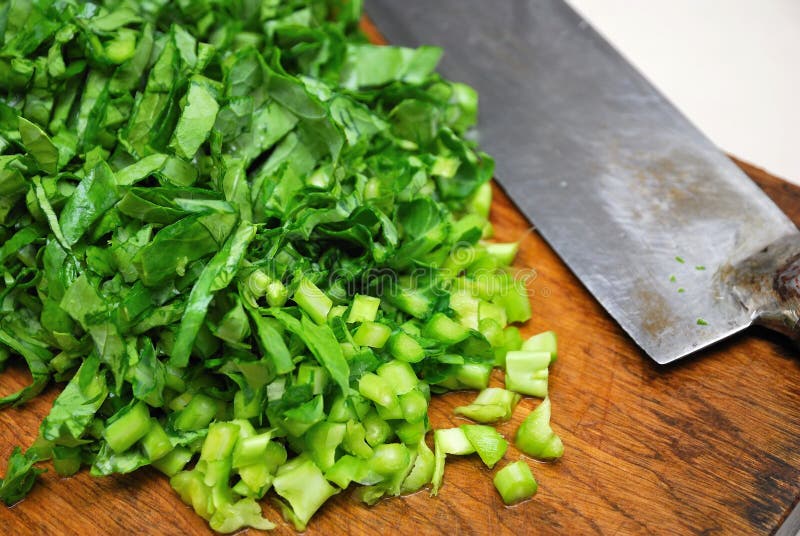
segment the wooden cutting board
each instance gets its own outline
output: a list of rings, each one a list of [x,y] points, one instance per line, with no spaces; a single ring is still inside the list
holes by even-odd
[[[550,385],[554,429],[565,442],[565,456],[554,464],[528,461],[541,487],[532,501],[506,508],[493,488],[492,473],[475,456],[449,457],[440,496],[431,499],[426,491],[366,507],[347,490],[330,500],[312,520],[306,534],[473,534],[767,534],[776,530],[800,498],[800,352],[780,337],[755,328],[695,357],[662,368],[647,358],[594,300],[497,187],[491,216],[498,241],[521,241],[518,268],[536,271],[529,286],[535,317],[521,329],[525,335],[553,328],[559,335],[559,359],[552,367]],[[62,480],[50,468],[27,498],[10,509],[0,505],[0,535],[112,534],[212,535],[204,520],[183,504],[160,473],[147,467],[131,475],[91,478],[86,471]],[[30,445],[61,386],[53,386],[24,407],[0,410],[0,474],[5,474],[7,459],[15,445]],[[737,162],[795,222],[800,224],[800,189],[747,164]],[[452,408],[471,402],[475,392],[458,392],[435,398],[429,411],[433,428],[457,426],[468,421],[453,416]],[[30,382],[23,366],[14,364],[0,376],[0,397]],[[510,440],[520,422],[539,401],[527,398],[519,405],[512,420],[498,428]],[[273,534],[296,534],[266,500],[265,515],[279,525]],[[498,468],[522,457],[512,445]],[[375,42],[383,41],[368,21],[363,27]],[[502,386],[502,376],[496,372],[492,384]]]
[[[675,534],[767,534],[777,529],[800,495],[800,352],[778,336],[755,329],[671,366],[659,367],[643,355],[527,223],[498,188],[492,216],[498,240],[522,240],[518,267],[537,271],[530,285],[534,317],[523,329],[528,335],[546,329],[556,329],[560,339],[559,357],[550,374],[554,429],[562,436],[567,451],[558,463],[529,462],[541,488],[533,500],[510,508],[503,505],[491,482],[492,475],[475,456],[449,458],[440,495],[432,499],[426,492],[365,507],[348,490],[328,502],[310,524],[309,535],[385,533],[400,530],[405,534]],[[146,469],[131,475],[93,479],[84,471],[72,478],[61,479],[51,470],[43,476],[30,496],[10,509],[0,506],[0,534],[210,534],[206,524],[178,499],[165,478],[153,470]],[[59,388],[54,386],[31,404],[0,411],[0,471],[5,474],[6,460],[15,444],[29,445]],[[794,220],[800,224],[800,189],[739,163]],[[468,402],[475,394],[462,392],[436,398],[430,410],[433,427],[455,426],[466,421],[453,417],[452,408]],[[17,365],[0,375],[0,395],[18,389],[28,380],[22,367]],[[509,439],[536,400],[528,399],[519,406],[512,421],[499,429]],[[295,532],[267,502],[265,514],[278,523],[277,535]],[[517,460],[521,455],[512,446],[504,460]]]

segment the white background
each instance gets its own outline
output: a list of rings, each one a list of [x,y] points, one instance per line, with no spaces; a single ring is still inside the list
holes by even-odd
[[[800,0],[568,0],[594,27],[610,41],[710,138],[724,150],[786,179],[800,184]]]

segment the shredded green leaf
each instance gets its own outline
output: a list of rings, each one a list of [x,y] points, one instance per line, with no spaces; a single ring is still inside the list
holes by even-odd
[[[19,447],[15,447],[9,460],[5,478],[0,479],[0,499],[9,506],[14,504],[20,500],[27,494],[34,484],[37,475],[44,471],[32,466],[38,459],[34,454],[30,453],[23,454]]]
[[[9,505],[24,497],[41,471],[33,464],[51,458],[58,474],[72,474],[88,465],[93,475],[127,473],[149,464],[167,474],[180,497],[220,532],[272,528],[256,502],[269,494],[300,531],[327,499],[355,481],[364,502],[415,491],[442,477],[434,455],[425,443],[430,392],[486,388],[493,366],[523,343],[517,330],[506,325],[530,318],[529,296],[510,268],[518,245],[488,243],[493,161],[464,136],[477,116],[477,94],[466,86],[443,79],[435,71],[440,49],[373,46],[360,34],[361,0],[146,0],[11,0],[0,7],[0,316],[0,364],[20,357],[32,372],[33,384],[0,400],[0,406],[25,403],[52,381],[67,382],[41,426],[34,448],[13,451],[0,496]],[[469,437],[489,466],[503,457],[505,441],[481,427],[470,427]],[[537,382],[543,390],[553,348],[546,351]]]

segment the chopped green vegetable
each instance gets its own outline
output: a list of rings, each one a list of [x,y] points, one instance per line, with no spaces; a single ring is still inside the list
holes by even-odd
[[[319,324],[324,324],[333,305],[332,301],[315,285],[310,281],[305,278],[301,280],[293,297],[294,301],[307,313],[312,320]]]
[[[494,478],[494,484],[501,496],[505,504],[510,505],[532,497],[536,492],[538,488],[537,483],[532,474],[528,465],[524,461],[520,460],[515,462],[510,463],[497,472]]]
[[[528,351],[520,350],[508,352],[506,356],[506,374],[505,378],[506,388],[519,393],[543,398],[547,396],[548,386],[549,367],[552,355],[550,351]]]
[[[462,425],[460,428],[481,459],[489,468],[493,468],[496,463],[501,459],[507,450],[508,444],[506,440],[492,427],[484,425]]]
[[[193,457],[192,451],[187,448],[181,447],[176,447],[168,453],[160,458],[152,462],[153,467],[154,467],[166,475],[172,477],[183,469]]]
[[[543,459],[552,459],[559,458],[563,455],[564,449],[561,439],[555,434],[550,426],[551,406],[549,398],[545,398],[533,411],[528,414],[518,429],[515,438],[515,443],[522,452],[536,458]]]
[[[46,173],[53,174],[57,172],[58,164],[58,150],[53,144],[49,136],[40,128],[35,124],[21,116],[18,116],[19,125],[18,128],[21,141],[27,151],[35,160],[39,168]]]
[[[1,398],[0,407],[25,403],[54,381],[66,383],[41,425],[38,442],[26,452],[15,448],[0,487],[0,499],[10,504],[24,498],[41,470],[34,464],[50,459],[59,475],[71,475],[88,466],[92,475],[128,473],[150,464],[166,475],[179,496],[218,532],[273,528],[257,503],[269,494],[287,518],[301,531],[328,498],[354,483],[365,503],[442,484],[445,455],[475,452],[491,467],[504,455],[506,441],[489,427],[471,425],[434,432],[435,452],[426,445],[430,394],[453,389],[486,389],[458,413],[482,422],[507,419],[520,397],[511,391],[487,389],[494,365],[506,366],[509,389],[545,396],[548,365],[556,354],[554,334],[543,333],[524,342],[513,322],[525,322],[532,315],[527,291],[510,268],[520,244],[490,242],[493,160],[465,135],[477,118],[477,95],[470,87],[444,79],[435,72],[441,50],[368,45],[358,29],[362,2],[335,0],[203,1],[14,0],[0,11],[0,193],[0,295],[0,363],[20,359],[31,373],[31,385]]]
[[[678,263],[684,264],[685,262],[685,261],[682,257],[678,256],[676,256],[675,259]]]
[[[141,440],[143,450],[150,460],[158,460],[170,453],[173,449],[169,436],[159,422],[155,419],[151,419],[149,425],[149,430]]]
[[[434,469],[432,475],[432,484],[431,495],[437,495],[442,485],[443,481],[446,454],[463,455],[471,454],[475,452],[475,448],[470,442],[464,432],[461,428],[451,428],[447,429],[439,429],[434,432]]]
[[[360,325],[353,336],[353,341],[360,346],[366,346],[376,348],[381,348],[385,345],[391,334],[391,328],[381,323],[366,321]]]
[[[5,478],[0,479],[0,499],[7,505],[13,505],[24,497],[34,485],[37,475],[45,471],[44,470],[35,468],[33,464],[38,461],[37,456],[31,452],[23,453],[19,447],[15,447],[9,460]]]
[[[305,459],[301,456],[281,466],[273,482],[276,493],[288,502],[288,506],[280,502],[289,518],[298,530],[304,530],[311,517],[328,498],[337,493],[336,489],[328,483],[320,469],[309,459]]]
[[[376,320],[377,315],[380,304],[380,299],[371,296],[356,294],[353,298],[353,300],[350,311],[347,318],[347,323],[362,322],[372,322]]]
[[[116,415],[112,417],[113,421],[105,429],[104,434],[106,441],[113,451],[117,453],[124,452],[140,439],[144,437],[150,430],[150,415],[146,404],[139,402],[129,408],[125,408]]]
[[[532,352],[538,352],[542,351],[550,353],[550,359],[551,365],[557,358],[557,337],[554,331],[547,331],[532,336],[523,343],[521,347],[521,350]]]
[[[707,321],[701,318],[699,318],[696,323],[698,324],[696,325],[701,325],[705,326],[708,325]]]
[[[459,406],[454,409],[455,414],[464,416],[475,421],[483,423],[488,423],[507,420],[511,418],[514,409],[520,400],[520,395],[514,392],[499,388],[490,387],[481,391],[472,403],[466,406]]]
[[[405,479],[402,483],[401,493],[411,493],[417,491],[427,484],[432,481],[435,468],[435,455],[425,443],[424,438],[420,438],[415,452],[416,456],[412,465]]]
[[[439,340],[451,344],[459,343],[469,337],[469,330],[455,321],[449,318],[444,313],[436,313],[426,324],[421,333],[426,337]]]
[[[79,447],[56,446],[52,446],[52,458],[54,468],[59,475],[64,477],[73,475],[79,471],[82,463]]]
[[[440,429],[435,431],[435,442],[444,454],[464,455],[476,452],[474,445],[469,441],[465,432],[462,428],[449,428],[447,429]]]
[[[401,332],[397,332],[391,336],[388,342],[389,346],[389,350],[395,358],[411,363],[416,363],[425,358],[425,350],[417,340],[405,333]]]

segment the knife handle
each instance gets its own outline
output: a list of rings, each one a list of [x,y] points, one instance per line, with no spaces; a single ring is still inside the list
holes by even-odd
[[[787,335],[800,343],[800,233],[783,238],[734,267],[728,280],[734,294],[745,307],[752,313],[755,322],[769,328]]]

